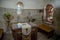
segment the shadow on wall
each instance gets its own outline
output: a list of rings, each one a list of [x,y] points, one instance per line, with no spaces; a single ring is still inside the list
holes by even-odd
[[[56,31],[57,34],[60,34],[60,8],[55,8],[54,17],[53,17],[54,19],[54,23],[55,27],[54,27]]]

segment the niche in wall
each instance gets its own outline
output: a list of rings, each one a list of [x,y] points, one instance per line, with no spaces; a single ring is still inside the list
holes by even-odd
[[[47,4],[46,7],[45,12],[46,10],[46,21],[48,24],[52,24],[53,22],[53,20],[54,8],[52,4]]]

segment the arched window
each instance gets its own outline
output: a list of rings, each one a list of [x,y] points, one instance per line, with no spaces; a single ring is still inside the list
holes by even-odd
[[[23,7],[23,2],[20,2],[20,0],[17,4],[17,13],[18,15],[21,14]]]
[[[17,1],[17,22],[20,22],[21,19],[22,21],[21,17],[23,6],[24,8],[23,2],[19,1],[18,3]]]

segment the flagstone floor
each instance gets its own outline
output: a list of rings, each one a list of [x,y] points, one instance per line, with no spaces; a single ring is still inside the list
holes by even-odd
[[[38,32],[37,35],[37,40],[52,40],[54,39],[50,38],[49,39],[44,35],[42,33]],[[10,33],[5,33],[4,36],[3,40],[14,40],[12,34]]]

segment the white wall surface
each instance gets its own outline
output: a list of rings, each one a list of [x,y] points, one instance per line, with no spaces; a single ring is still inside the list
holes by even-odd
[[[42,0],[23,0],[24,5],[24,9],[42,9],[44,6],[44,1]],[[1,6],[0,7],[10,8],[14,8],[15,10],[16,6],[16,3],[21,0],[1,0],[0,2]]]
[[[41,9],[45,7],[46,5],[50,3],[51,5],[52,3],[55,8],[57,7],[60,7],[60,0],[23,0],[24,5],[24,9]],[[0,0],[0,7],[9,8],[17,9],[15,8],[17,8],[16,4],[18,1],[22,1],[20,0]]]
[[[60,0],[56,0],[54,3],[55,7],[60,7]]]
[[[44,3],[45,7],[47,4],[51,4],[55,7],[53,8],[57,8],[60,7],[60,0],[45,0]]]

